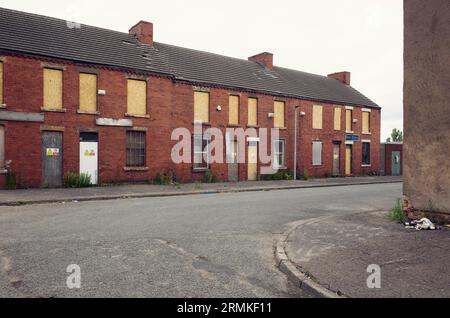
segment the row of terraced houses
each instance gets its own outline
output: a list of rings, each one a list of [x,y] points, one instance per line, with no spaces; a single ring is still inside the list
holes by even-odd
[[[261,162],[255,159],[260,143],[265,142],[279,169],[305,171],[313,177],[351,175],[378,173],[380,167],[380,107],[350,86],[350,73],[344,72],[321,76],[274,66],[272,53],[262,53],[243,60],[161,43],[153,41],[153,24],[142,21],[133,26],[128,34],[7,9],[0,9],[0,187],[4,187],[11,176],[20,187],[61,186],[66,174],[85,172],[90,174],[94,183],[137,182],[153,180],[159,173],[172,172],[180,182],[199,181],[208,170],[222,181],[256,180],[261,177]],[[203,161],[194,163],[174,163],[171,157],[172,148],[178,142],[170,137],[174,129],[182,127],[194,132],[195,122],[202,122],[203,128],[216,127],[223,131],[224,138],[231,138],[224,131],[228,128],[254,128],[257,132],[263,129],[279,128],[279,137],[266,141],[257,137],[246,140],[245,157],[251,159],[244,163],[235,163],[236,152],[226,147],[223,155],[231,160],[225,163]],[[192,148],[192,156],[198,156],[209,149],[210,138],[203,136],[203,147]],[[237,141],[233,138],[223,142],[228,145]]]

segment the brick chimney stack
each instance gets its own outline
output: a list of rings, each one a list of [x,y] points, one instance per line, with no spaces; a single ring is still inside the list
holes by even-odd
[[[129,30],[129,35],[134,35],[139,42],[152,46],[153,46],[153,24],[149,22],[143,21],[141,21],[138,23]]]
[[[335,79],[341,82],[346,85],[350,85],[351,81],[351,73],[349,72],[343,71],[345,72],[339,72],[331,74],[330,74],[327,76]]]
[[[261,53],[248,58],[249,61],[257,62],[258,63],[265,67],[266,69],[273,70],[273,55],[272,53],[264,52],[265,53]]]

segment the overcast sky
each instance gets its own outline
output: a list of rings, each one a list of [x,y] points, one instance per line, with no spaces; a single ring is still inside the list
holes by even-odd
[[[130,0],[126,1],[98,0],[40,0],[0,0],[0,6],[13,9],[46,15],[124,32],[140,20],[146,20],[154,23],[155,41],[212,52],[244,59],[252,55],[265,51],[273,52],[275,65],[323,75],[344,70],[352,72],[352,85],[382,107],[382,140],[386,139],[393,128],[402,128],[403,46],[403,0],[245,0],[216,1],[212,0]]]

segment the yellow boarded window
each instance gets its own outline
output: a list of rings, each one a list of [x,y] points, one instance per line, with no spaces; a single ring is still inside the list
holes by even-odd
[[[313,129],[322,129],[323,125],[323,107],[319,105],[314,105],[313,108]]]
[[[362,132],[365,133],[369,133],[370,131],[370,112],[362,112]]]
[[[347,132],[351,132],[352,130],[352,119],[353,121],[352,114],[352,110],[347,109],[346,112],[346,130]]]
[[[229,96],[229,124],[234,125],[238,125],[239,123],[239,96]]]
[[[44,69],[44,109],[63,109],[63,73],[61,70],[49,69]]]
[[[88,112],[95,112],[97,109],[97,76],[93,74],[80,74],[79,81],[79,86],[80,110]]]
[[[3,103],[4,105],[3,90],[3,64],[4,63],[0,62],[0,107]]]
[[[127,113],[131,115],[147,115],[147,82],[143,80],[138,80],[128,79],[127,86]]]
[[[253,98],[249,98],[248,101],[248,125],[251,126],[257,126],[258,123],[257,118],[257,103],[258,103],[257,99]]]
[[[280,101],[275,101],[274,106],[274,127],[277,128],[284,128],[285,126],[285,103]]]
[[[209,93],[207,92],[194,92],[194,121],[201,122],[205,122],[205,123],[209,122]]]
[[[341,130],[341,108],[335,108],[334,111],[334,130]]]

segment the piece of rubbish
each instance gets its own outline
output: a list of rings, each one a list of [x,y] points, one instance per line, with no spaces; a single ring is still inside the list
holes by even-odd
[[[419,220],[415,220],[410,222],[406,222],[405,224],[405,228],[409,229],[424,230],[437,230],[437,228],[434,224],[433,222],[426,218],[423,218]]]

